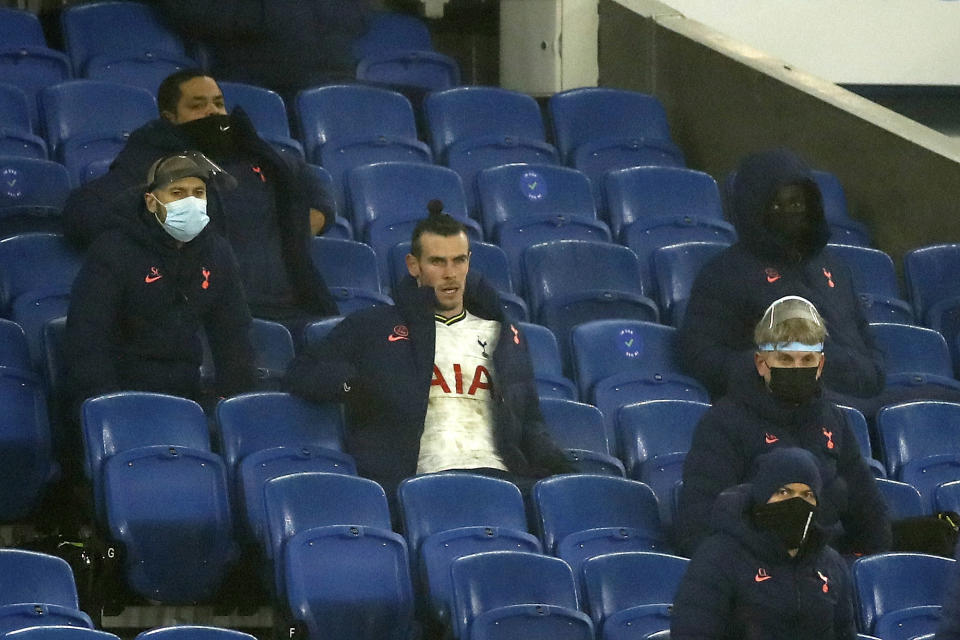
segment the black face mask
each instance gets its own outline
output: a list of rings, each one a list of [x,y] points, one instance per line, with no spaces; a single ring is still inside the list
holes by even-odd
[[[180,129],[193,141],[198,145],[200,151],[215,160],[219,160],[233,152],[235,148],[234,128],[229,115],[212,115],[178,125]]]
[[[815,507],[799,497],[777,502],[758,505],[753,508],[752,513],[753,523],[758,530],[771,532],[784,543],[787,549],[798,549],[806,539],[813,521]]]
[[[817,377],[818,367],[770,367],[770,380],[768,386],[774,396],[783,401],[793,403],[803,403],[815,396],[820,387],[820,381]]]

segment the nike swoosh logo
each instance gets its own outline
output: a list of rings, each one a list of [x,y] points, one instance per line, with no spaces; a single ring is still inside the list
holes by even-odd
[[[152,283],[162,278],[162,274],[157,276],[145,276],[144,282],[148,283]]]
[[[778,442],[779,439],[776,437],[767,435],[765,438],[765,442],[768,444],[772,444]]]
[[[402,340],[409,340],[409,338],[405,336],[401,336],[393,335],[392,334],[388,336],[388,341],[393,342],[399,341]]]
[[[772,576],[764,576],[756,575],[754,580],[758,583],[768,580],[772,578]]]
[[[767,278],[768,283],[774,283],[779,280],[781,276],[777,275],[778,276],[767,276],[766,280]]]
[[[230,129],[230,125],[222,125],[218,128],[220,128],[220,130],[225,132],[226,131]]]

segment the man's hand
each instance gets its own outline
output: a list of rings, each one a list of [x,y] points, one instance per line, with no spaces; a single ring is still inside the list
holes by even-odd
[[[311,235],[313,236],[317,235],[324,226],[326,222],[326,215],[318,209],[310,208],[309,212],[310,216]]]

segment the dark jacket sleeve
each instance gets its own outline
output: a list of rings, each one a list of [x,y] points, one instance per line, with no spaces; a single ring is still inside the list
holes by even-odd
[[[715,537],[704,542],[689,564],[674,599],[671,618],[670,635],[671,640],[714,640],[728,636],[732,623],[735,585],[731,581],[731,574],[724,565],[724,560],[730,552]]]
[[[891,523],[886,503],[878,489],[872,472],[861,454],[855,437],[846,421],[841,419],[840,424],[843,434],[841,441],[843,445],[838,462],[838,473],[846,482],[848,494],[847,510],[839,516],[845,531],[843,543],[847,551],[864,554],[871,554],[888,551],[892,543]]]
[[[220,272],[217,276],[224,281],[217,302],[206,315],[203,321],[213,357],[216,374],[216,388],[218,395],[226,397],[251,390],[255,382],[253,350],[250,339],[251,318],[243,290],[235,257],[226,241],[214,236]]]
[[[348,317],[338,323],[321,342],[297,356],[288,369],[283,382],[284,390],[314,402],[349,402],[363,393],[356,363],[359,356],[359,348],[363,335],[353,317]]]
[[[683,479],[675,534],[678,550],[688,557],[692,556],[700,544],[711,532],[711,515],[715,499],[724,490],[742,482],[746,474],[746,463],[726,429],[722,404],[707,411],[696,428],[690,449],[684,461]]]

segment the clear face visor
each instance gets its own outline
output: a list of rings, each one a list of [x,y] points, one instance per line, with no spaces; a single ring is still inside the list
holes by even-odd
[[[163,158],[154,163],[149,170],[147,178],[148,187],[146,191],[153,191],[170,183],[186,177],[197,177],[208,183],[212,183],[222,190],[231,190],[237,187],[237,180],[222,168],[198,151],[186,151],[180,154]]]
[[[807,300],[799,296],[786,296],[773,302],[764,313],[764,321],[769,329],[789,319],[801,319],[809,321],[818,326],[823,326],[823,322],[815,306]],[[809,344],[795,341],[778,343],[765,343],[757,346],[757,350],[763,352],[778,351],[823,352],[823,342]]]

